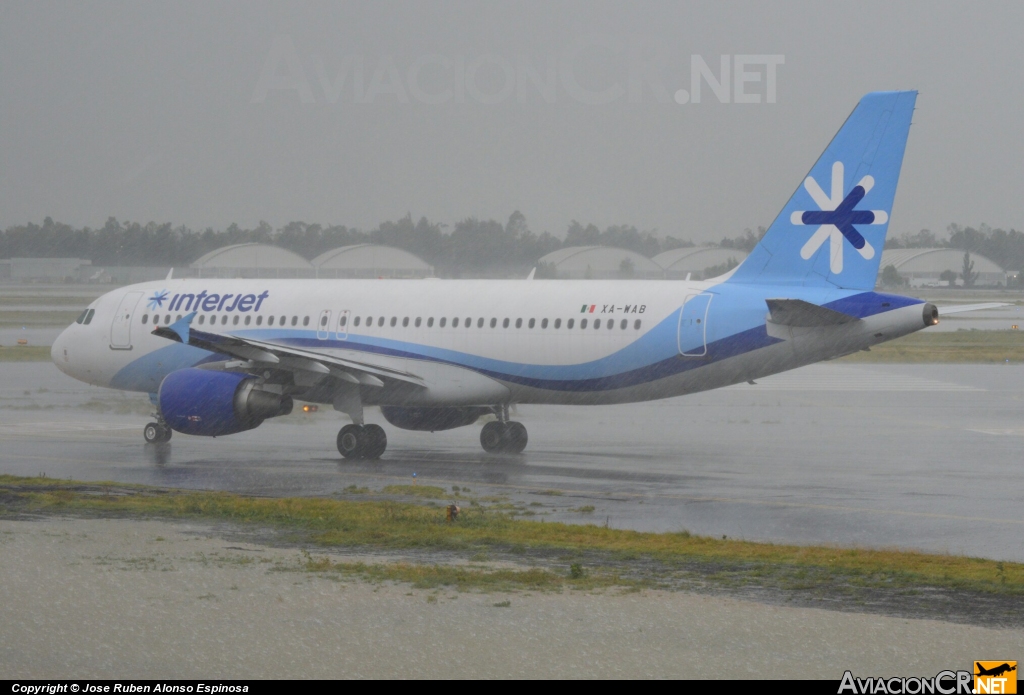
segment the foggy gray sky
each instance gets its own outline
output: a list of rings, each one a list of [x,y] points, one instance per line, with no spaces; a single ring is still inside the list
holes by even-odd
[[[672,2],[488,3],[37,3],[5,1],[0,6],[0,227],[51,217],[76,225],[101,226],[106,218],[181,223],[196,228],[297,220],[368,228],[408,213],[450,225],[467,215],[504,220],[518,208],[534,230],[563,236],[569,221],[632,225],[701,242],[769,224],[863,93],[884,88],[921,90],[892,221],[892,234],[959,223],[1024,227],[1021,45],[1024,4]],[[750,66],[762,79],[742,87],[762,104],[721,103],[705,81],[700,103],[676,103],[676,90],[689,89],[692,54],[698,54],[718,77],[721,56],[758,55],[783,56],[776,70],[776,104],[767,104],[767,67]],[[264,80],[268,64],[277,82]]]

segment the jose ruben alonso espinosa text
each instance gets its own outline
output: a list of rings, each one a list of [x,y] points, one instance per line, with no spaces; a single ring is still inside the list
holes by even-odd
[[[60,693],[245,693],[249,692],[249,685],[234,685],[198,683],[194,685],[184,685],[161,683],[157,683],[153,685],[139,685],[132,683],[117,683],[110,685],[80,684],[60,684],[30,685],[14,683],[10,692],[22,695],[56,695]]]

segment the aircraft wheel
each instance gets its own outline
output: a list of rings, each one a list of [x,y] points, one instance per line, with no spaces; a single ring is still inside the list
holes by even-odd
[[[496,453],[502,451],[505,446],[505,427],[502,422],[492,421],[485,424],[481,431],[480,438],[481,445],[486,452],[491,453]]]
[[[342,456],[348,459],[362,458],[366,447],[367,437],[363,427],[355,424],[350,424],[343,427],[339,432],[337,438],[337,447]]]
[[[386,449],[387,445],[387,437],[383,428],[375,424],[364,425],[363,429],[366,440],[364,457],[368,459],[379,459]]]
[[[526,448],[528,441],[528,434],[524,425],[519,422],[506,422],[504,435],[505,443],[504,450],[510,453],[520,453]]]
[[[162,443],[170,440],[172,431],[156,422],[151,422],[146,425],[144,429],[144,438],[147,443]]]

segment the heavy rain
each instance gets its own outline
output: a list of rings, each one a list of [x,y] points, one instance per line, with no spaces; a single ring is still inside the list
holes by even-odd
[[[1024,12],[1018,5],[687,4],[657,2],[81,4],[5,2],[0,7],[0,675],[26,683],[186,683],[255,689],[267,678],[817,678],[935,678],[1010,691],[1024,646],[1024,468],[1024,275],[1018,35]]]

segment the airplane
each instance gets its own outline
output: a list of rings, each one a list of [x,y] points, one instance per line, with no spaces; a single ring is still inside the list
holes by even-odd
[[[973,675],[980,676],[988,676],[999,677],[1006,673],[1011,672],[1016,670],[1016,665],[1011,666],[1010,664],[1005,662],[1002,664],[987,670],[976,661],[976,666],[977,672]]]
[[[329,405],[352,420],[338,431],[336,447],[345,459],[379,459],[388,446],[385,429],[364,419],[364,408],[377,405],[387,423],[399,428],[432,432],[471,425],[487,414],[496,416],[481,428],[480,443],[486,452],[520,454],[529,442],[525,425],[509,418],[513,404],[589,405],[636,402],[673,397],[741,383],[863,350],[936,324],[940,311],[932,302],[874,291],[917,91],[874,92],[863,97],[749,256],[730,272],[710,280],[359,280],[169,279],[123,287],[99,297],[54,342],[51,357],[60,370],[82,382],[150,395],[156,418],[143,429],[146,443],[168,442],[172,433],[216,437],[245,431],[292,410],[294,401]]]

